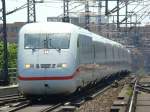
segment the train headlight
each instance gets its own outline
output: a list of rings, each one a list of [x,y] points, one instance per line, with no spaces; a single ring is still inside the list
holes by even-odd
[[[60,68],[67,68],[69,66],[66,64],[58,64],[57,67]]]
[[[66,64],[62,64],[62,68],[67,68],[69,66]]]
[[[25,64],[25,69],[35,68],[34,67],[34,65],[32,64]]]

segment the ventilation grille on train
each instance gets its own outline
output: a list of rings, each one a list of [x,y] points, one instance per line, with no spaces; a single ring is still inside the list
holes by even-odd
[[[38,63],[36,68],[52,68],[56,68],[56,64],[41,64],[40,67],[39,67]]]

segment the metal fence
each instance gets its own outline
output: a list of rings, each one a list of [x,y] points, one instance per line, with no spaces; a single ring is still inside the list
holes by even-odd
[[[18,80],[17,82],[17,76],[18,72],[17,74],[17,68],[8,68],[8,72],[9,80],[10,84],[17,84]],[[0,80],[2,80],[2,79],[3,75],[2,77],[3,71],[4,70],[0,69]]]

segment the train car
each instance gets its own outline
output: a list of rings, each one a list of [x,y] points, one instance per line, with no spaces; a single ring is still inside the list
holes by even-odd
[[[130,51],[128,50],[120,44],[111,40],[109,40],[101,36],[97,35],[82,28],[69,23],[55,22],[49,22],[47,23],[33,23],[27,24],[21,28],[19,33],[18,56],[18,69],[19,77],[18,75],[19,83],[19,88],[21,92],[25,95],[51,95],[62,94],[66,95],[75,92],[77,89],[82,88],[92,83],[99,82],[102,78],[110,76],[112,74],[121,72],[130,71],[130,66],[131,62],[130,55]]]

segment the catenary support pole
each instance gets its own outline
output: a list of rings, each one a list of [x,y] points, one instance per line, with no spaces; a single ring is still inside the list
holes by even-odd
[[[2,6],[3,12],[2,10],[3,22],[3,53],[4,51],[3,56],[3,79],[4,83],[2,84],[7,85],[9,84],[8,71],[8,57],[7,42],[7,32],[6,28],[7,30],[6,25],[6,7],[5,0],[2,0]]]
[[[29,23],[36,22],[36,15],[35,4],[35,0],[27,0],[27,22]]]
[[[90,30],[90,25],[89,27],[90,23],[90,18],[89,11],[90,13],[89,8],[89,1],[84,1],[86,2],[85,5],[85,29]]]
[[[63,0],[64,10],[64,15],[62,19],[63,22],[70,22],[69,13],[69,0]]]

